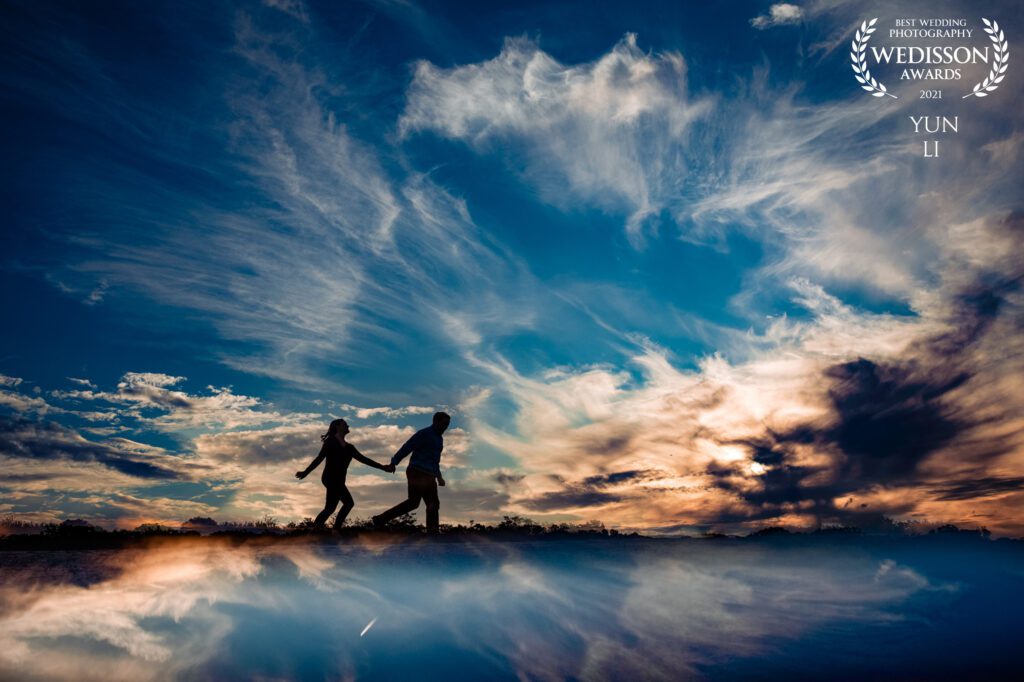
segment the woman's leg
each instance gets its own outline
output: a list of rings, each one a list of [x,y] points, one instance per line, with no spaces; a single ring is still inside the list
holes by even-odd
[[[336,487],[328,486],[326,489],[326,499],[324,508],[315,519],[314,526],[318,528],[323,527],[330,516],[334,511],[338,504],[340,498],[339,491]]]
[[[348,515],[354,506],[354,501],[349,491],[345,485],[342,485],[338,491],[340,501],[342,506],[339,511],[334,525],[335,529],[339,529],[345,521]]]

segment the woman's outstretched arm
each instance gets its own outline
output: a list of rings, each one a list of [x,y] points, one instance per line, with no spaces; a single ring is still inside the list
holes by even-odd
[[[318,455],[305,470],[297,472],[295,473],[296,478],[303,479],[312,471],[317,468],[326,455],[327,444],[325,442]]]
[[[349,444],[351,449],[352,458],[366,465],[385,471],[393,472],[394,468],[390,465],[383,465],[361,454],[354,445]]]

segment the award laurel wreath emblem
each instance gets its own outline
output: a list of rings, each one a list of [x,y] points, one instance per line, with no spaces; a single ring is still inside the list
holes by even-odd
[[[1003,32],[996,21],[982,18],[984,29],[994,46],[994,54],[990,71],[984,80],[976,84],[970,93],[961,98],[984,97],[998,88],[1005,76],[1009,59],[1008,43]],[[875,32],[877,17],[862,23],[851,44],[851,65],[857,80],[863,89],[875,97],[888,96],[898,100],[898,96],[888,92],[886,86],[871,75],[866,60],[866,48],[871,35]]]
[[[872,77],[867,66],[865,51],[871,35],[876,29],[874,25],[877,21],[877,17],[869,21],[864,21],[856,32],[852,45],[851,57],[852,67],[855,77],[863,89],[869,92],[875,97],[882,97],[887,95],[897,100],[898,96],[889,93],[884,85]]]
[[[994,45],[994,56],[991,69],[987,77],[981,82],[975,85],[971,93],[966,94],[963,98],[974,96],[983,97],[997,88],[1000,82],[1004,79],[1008,64],[1008,43],[1003,32],[999,27],[997,22],[982,18],[985,32],[989,34],[990,39]]]

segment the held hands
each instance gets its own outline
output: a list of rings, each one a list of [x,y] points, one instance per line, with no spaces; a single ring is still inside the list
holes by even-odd
[[[308,475],[308,471],[299,471],[295,473],[295,477],[299,479],[303,479]]]
[[[383,470],[388,473],[395,473],[397,467],[393,464],[386,464],[388,465],[384,465]]]

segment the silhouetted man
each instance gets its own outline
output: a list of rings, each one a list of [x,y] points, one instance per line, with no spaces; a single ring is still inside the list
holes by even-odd
[[[392,468],[411,453],[410,461],[406,471],[408,483],[408,499],[402,502],[378,516],[372,517],[375,528],[381,528],[393,519],[417,509],[422,499],[426,504],[426,524],[428,533],[435,534],[439,532],[439,508],[438,485],[444,486],[445,482],[439,468],[440,457],[443,449],[443,434],[450,424],[450,416],[443,412],[434,413],[432,425],[417,432],[396,452],[391,461]]]

